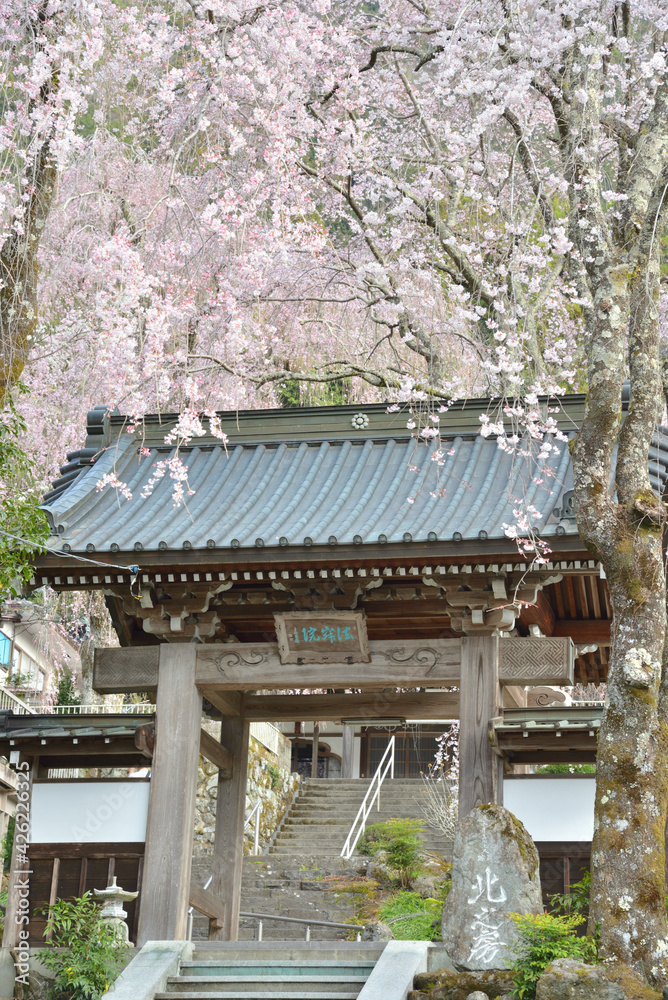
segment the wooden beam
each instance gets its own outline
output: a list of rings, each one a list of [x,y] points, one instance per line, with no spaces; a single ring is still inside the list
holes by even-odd
[[[577,764],[584,763],[595,764],[597,751],[595,746],[588,748],[576,748],[559,751],[549,750],[539,752],[521,749],[507,751],[507,759],[511,764],[524,765],[563,764]]]
[[[106,766],[112,767],[117,766],[115,756],[129,754],[139,757],[143,754],[136,746],[133,736],[119,737],[109,737],[110,743],[105,743],[104,737],[96,737],[45,738],[47,742],[43,744],[39,738],[33,737],[27,739],[15,738],[11,747],[7,739],[0,740],[0,752],[7,756],[11,750],[20,750],[22,756],[27,757],[34,755],[80,757],[78,767],[88,767],[82,760],[91,755],[101,755],[110,758]]]
[[[501,685],[538,685],[542,684],[565,685],[573,685],[575,650],[573,643],[568,637],[530,637],[520,638],[504,638],[499,648],[498,678]]]
[[[217,896],[212,892],[197,885],[191,881],[189,895],[189,905],[209,918],[210,922],[210,930],[212,925],[217,929],[223,928],[226,907],[224,901]]]
[[[220,711],[223,716],[235,717],[239,717],[241,713],[242,694],[238,691],[208,689],[204,690],[203,686],[199,686],[200,691],[202,691],[209,702]]]
[[[26,925],[19,924],[20,904],[19,890],[25,896],[25,885],[30,879],[28,853],[29,848],[28,844],[30,805],[30,799],[18,802],[7,891],[7,898],[2,945],[3,949],[13,949],[19,944],[19,928]],[[30,765],[29,770],[21,769],[21,792],[25,787],[23,779],[28,778],[28,794],[31,798],[33,780],[38,776],[39,766],[39,757],[34,757],[29,761]]]
[[[488,737],[489,720],[497,715],[500,698],[500,690],[498,676],[499,654],[499,638],[491,636],[466,638],[462,642],[462,669],[460,689],[461,706],[460,723],[459,817],[463,819],[476,805],[494,803],[500,796],[500,769],[502,762],[494,753]]]
[[[87,858],[92,859],[108,859],[111,855],[117,859],[129,859],[143,857],[145,846],[144,842],[111,843],[107,842],[99,842],[97,843],[51,843],[29,844],[28,856],[31,860],[50,859],[58,855],[62,860]]]
[[[222,776],[228,779],[232,777],[234,766],[234,756],[230,751],[203,729],[200,732],[200,753],[218,768]]]
[[[341,777],[344,779],[349,779],[354,777],[354,737],[355,735],[353,726],[344,726],[342,732],[342,756]]]
[[[246,696],[245,703],[246,718],[250,721],[339,721],[343,718],[359,718],[372,723],[375,718],[396,717],[415,719],[436,720],[457,718],[459,714],[459,695],[455,692],[418,692],[397,694],[393,690],[372,694],[286,695]]]
[[[277,643],[205,644],[197,647],[197,683],[200,688],[210,690],[278,690],[293,687],[363,687],[367,684],[373,685],[418,687],[425,686],[435,687],[458,683],[461,639],[438,639],[425,641],[412,639],[394,643],[370,641],[370,663],[281,664]]]
[[[94,654],[93,688],[100,694],[126,693],[138,691],[152,693],[158,689],[158,668],[161,645],[147,646],[104,648],[96,648]]]
[[[520,622],[527,627],[532,624],[538,625],[545,636],[549,636],[553,634],[555,621],[555,615],[547,597],[543,591],[539,591],[533,604],[522,606],[519,618]]]
[[[190,882],[202,705],[202,697],[195,685],[195,666],[196,646],[189,644],[164,644],[160,649],[160,675],[157,697],[157,732],[153,760],[138,941],[139,948],[149,940],[185,940],[187,936],[187,911]]]
[[[577,644],[595,643],[601,645],[610,645],[610,633],[611,621],[606,619],[600,620],[578,620],[556,619],[553,634],[555,636],[569,636]]]
[[[226,781],[219,773],[212,871],[212,893],[225,901],[225,911],[223,928],[210,928],[209,939],[233,941],[237,940],[243,868],[243,856],[249,736],[249,722],[242,717],[234,718],[226,717],[221,722],[221,743],[228,747],[235,757],[235,766],[232,780]]]
[[[502,692],[502,702],[504,707],[521,708],[525,708],[527,704],[527,692],[523,686],[508,685],[503,687]]]
[[[408,639],[394,642],[378,641],[370,643],[371,662],[363,665],[344,662],[333,664],[281,664],[277,643],[204,644],[197,647],[197,682],[200,687],[220,691],[230,691],[289,688],[298,684],[304,687],[324,686],[324,682],[336,680],[336,687],[362,686],[366,683],[372,684],[406,686],[438,686],[456,683],[459,677],[460,639],[436,639],[424,640]],[[157,687],[159,646],[104,649],[95,651],[94,688],[101,694],[128,692],[140,690],[152,691]],[[226,710],[224,714],[236,714]]]
[[[67,754],[55,756],[47,754],[40,758],[45,768],[49,769],[114,768],[129,767],[142,768],[150,766],[150,762],[136,749],[134,753],[124,753],[112,756],[98,754],[71,756]]]
[[[140,725],[135,729],[134,741],[137,748],[147,759],[152,759],[155,746],[155,737],[156,727],[154,722],[146,724]]]

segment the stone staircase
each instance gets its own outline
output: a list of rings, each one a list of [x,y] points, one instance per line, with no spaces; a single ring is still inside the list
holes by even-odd
[[[286,817],[270,850],[270,854],[303,854],[311,856],[339,855],[358,810],[368,789],[371,779],[307,779],[303,783],[301,792]],[[408,779],[387,779],[382,786],[380,794],[380,809],[374,808],[368,819],[368,825],[394,818],[412,818],[422,820],[426,828],[422,838],[426,849],[448,855],[452,852],[450,843],[433,831],[428,829],[419,805],[420,798],[424,793],[421,781]]]
[[[349,861],[332,857],[307,857],[303,855],[288,855],[274,856],[244,857],[241,903],[241,912],[248,912],[345,924],[355,916],[355,896],[334,891],[336,886],[335,879],[354,880],[366,870],[367,859],[354,858]],[[346,929],[285,921],[263,920],[263,941],[279,941],[304,942],[307,925],[312,941],[342,942],[351,935]],[[238,937],[242,941],[256,940],[258,921],[254,918],[241,917]],[[193,862],[193,880],[204,885],[210,871],[210,858],[195,858]],[[193,916],[193,941],[204,941],[208,935],[208,920],[195,912]]]
[[[168,979],[166,992],[156,994],[155,1000],[257,1000],[356,1000],[383,949],[383,944],[361,943],[314,944],[310,943],[273,945],[269,943],[218,942],[196,947],[192,960],[181,963],[179,975]]]
[[[353,880],[365,873],[369,858],[354,855],[348,862],[340,857],[342,846],[369,785],[369,780],[308,779],[303,783],[302,790],[286,817],[268,855],[244,858],[241,904],[241,911],[279,916],[345,923],[355,916],[356,897],[353,893],[334,891],[337,879]],[[396,779],[386,781],[381,790],[380,811],[374,810],[368,819],[373,822],[394,818],[422,818],[418,801],[423,787],[419,781]],[[304,942],[306,924],[263,920],[263,941]],[[309,932],[312,942],[337,942],[350,936],[345,929],[319,926],[311,923]],[[426,849],[451,857],[451,844],[428,830],[422,835]],[[211,862],[208,857],[193,858],[192,879],[203,886],[210,875]],[[250,941],[256,939],[258,922],[253,918],[240,918],[239,941]],[[193,941],[204,941],[208,935],[208,920],[195,912],[193,922]]]

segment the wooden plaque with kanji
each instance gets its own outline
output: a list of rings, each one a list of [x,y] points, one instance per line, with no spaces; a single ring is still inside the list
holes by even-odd
[[[333,663],[370,662],[370,656],[364,612],[297,612],[274,615],[279,652],[282,663]]]

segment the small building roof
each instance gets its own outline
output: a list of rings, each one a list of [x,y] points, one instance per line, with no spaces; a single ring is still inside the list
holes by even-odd
[[[538,508],[540,535],[578,534],[572,517],[562,516],[563,497],[572,487],[572,472],[567,444],[555,441],[559,454],[546,459],[500,450],[494,437],[481,437],[479,415],[491,406],[489,399],[456,403],[440,419],[440,439],[422,440],[407,425],[407,413],[388,413],[385,405],[328,407],[222,413],[220,422],[229,439],[226,445],[209,434],[178,450],[188,472],[185,502],[175,507],[169,469],[147,498],[140,497],[158,464],[174,457],[177,450],[163,439],[176,423],[176,415],[148,417],[142,427],[128,434],[128,418],[98,408],[89,414],[87,447],[70,455],[44,505],[54,530],[54,546],[75,553],[125,553],[193,549],[233,551],[272,548],[287,554],[296,547],[401,545],[504,538],[504,525],[514,522],[518,498]],[[568,433],[574,433],[582,416],[583,396],[565,397],[559,425]],[[668,476],[668,437],[658,432],[652,471],[657,489]],[[132,500],[108,485],[101,492],[96,485],[107,474],[128,485]]]
[[[24,759],[38,756],[45,767],[56,768],[69,768],[146,766],[149,762],[146,755],[134,741],[138,728],[148,729],[155,721],[155,715],[118,713],[68,716],[48,713],[43,714],[17,715],[10,711],[0,711],[0,755],[8,757],[12,750],[18,750]]]

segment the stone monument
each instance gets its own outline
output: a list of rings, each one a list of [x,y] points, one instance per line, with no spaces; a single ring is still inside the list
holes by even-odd
[[[460,822],[455,835],[452,874],[452,887],[444,906],[442,928],[444,944],[453,963],[461,970],[482,970],[507,968],[512,958],[509,948],[516,936],[516,929],[509,913],[539,913],[543,911],[540,882],[538,852],[524,826],[505,808],[495,805],[478,805]]]

